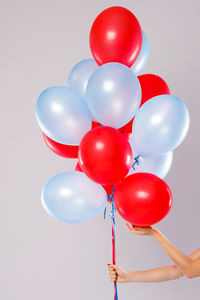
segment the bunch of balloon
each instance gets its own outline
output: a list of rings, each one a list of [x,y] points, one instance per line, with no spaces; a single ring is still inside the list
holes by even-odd
[[[36,104],[36,116],[45,142],[49,149],[57,155],[67,158],[79,158],[74,171],[58,174],[50,179],[42,189],[42,203],[48,214],[57,220],[67,223],[78,223],[86,221],[95,216],[104,209],[104,217],[107,202],[111,204],[113,259],[115,264],[115,214],[116,210],[123,219],[135,225],[142,226],[150,226],[162,220],[168,213],[172,204],[172,194],[169,187],[163,180],[171,167],[173,156],[173,150],[182,142],[186,135],[189,127],[189,115],[186,105],[178,98],[170,94],[169,87],[161,77],[153,74],[141,74],[149,58],[149,42],[136,17],[126,8],[115,6],[105,10],[98,15],[91,28],[89,42],[92,55],[94,59],[86,59],[77,63],[69,73],[66,86],[55,86],[48,88],[40,95]],[[118,300],[117,285],[115,281],[115,300]]]

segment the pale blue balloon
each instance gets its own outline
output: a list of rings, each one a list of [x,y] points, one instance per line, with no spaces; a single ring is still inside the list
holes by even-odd
[[[145,156],[149,156],[156,155],[172,151],[174,149],[183,141],[188,131],[190,122],[189,117],[189,113],[187,108],[183,101],[176,97],[171,95],[161,95],[153,98],[143,104],[137,113],[134,119],[133,126],[133,140],[135,149],[140,155]]]
[[[146,65],[148,61],[150,53],[149,42],[147,37],[144,31],[142,31],[142,47],[138,57],[135,62],[131,67],[131,69],[137,76],[142,72]]]
[[[58,174],[51,178],[45,185],[42,190],[41,198],[42,202],[44,208],[50,216],[59,221],[67,223],[80,223],[88,220],[92,218],[98,214],[105,206],[107,201],[107,195],[103,187],[89,179],[85,174],[80,172],[72,171]]]
[[[92,114],[97,121],[103,125],[110,126],[110,127],[119,128],[125,125],[132,119],[136,112],[139,107],[141,100],[141,88],[138,79],[134,73],[126,66],[122,64],[118,63],[108,63],[101,66],[93,73],[88,82],[86,93],[86,99],[89,108]]]
[[[36,104],[36,115],[38,123],[42,131],[49,137],[55,141],[62,144],[73,145],[78,145],[85,134],[91,129],[92,121],[92,117],[87,105],[85,101],[78,95],[73,92],[70,88],[62,86],[54,86],[56,87],[51,87],[45,90],[39,97]]]
[[[88,81],[90,77],[93,73],[98,67],[98,66],[94,59],[85,59],[76,64],[71,70],[68,76],[67,82],[67,86],[68,86],[74,90],[77,93],[84,99],[85,99],[86,93],[86,89]]]
[[[135,163],[133,168],[131,168],[128,174],[129,175],[136,173],[143,172],[151,173],[158,176],[158,177],[163,178],[166,176],[170,169],[172,164],[173,156],[173,152],[169,152],[167,153],[158,155],[150,156],[141,156],[138,158],[139,162],[139,164]],[[130,146],[131,145],[133,156],[133,163],[135,162],[135,158],[139,155],[136,151],[134,147],[133,136],[129,139]]]

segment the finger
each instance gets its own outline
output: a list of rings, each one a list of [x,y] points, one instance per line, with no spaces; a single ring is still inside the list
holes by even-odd
[[[109,270],[109,274],[112,275],[116,275],[117,274],[116,270],[112,269],[114,270]]]
[[[117,274],[109,274],[110,279],[116,279],[117,278]]]
[[[112,275],[110,272],[109,276],[112,277],[117,277],[117,274],[116,273],[112,273]]]
[[[140,233],[140,231],[135,229],[135,228],[128,227],[128,230],[132,233],[136,233],[136,234]]]
[[[113,276],[111,277],[110,278],[111,281],[116,281],[117,280],[117,276]]]
[[[127,222],[127,226],[130,231],[134,233],[138,233],[142,231],[143,228],[133,225],[130,226]]]
[[[112,265],[112,268],[108,269],[109,275],[110,276],[115,276],[115,278],[117,278],[119,274],[121,269],[116,265]]]
[[[139,235],[144,235],[149,233],[149,231],[150,227],[135,227],[134,231],[133,232]]]
[[[132,229],[131,227],[127,222],[126,225],[129,231],[132,232],[133,231],[133,227]]]
[[[143,233],[143,232],[135,229],[136,230],[134,230],[131,232],[137,235],[142,235]]]
[[[138,235],[142,235],[142,232],[138,230],[133,229],[129,231],[132,233]]]
[[[113,276],[117,274],[115,270],[109,270],[109,276]]]
[[[115,270],[115,268],[111,266],[108,266],[108,270],[110,271]]]
[[[116,275],[116,271],[110,271],[110,273],[113,277],[114,276]]]
[[[134,226],[134,229],[139,231],[143,230],[147,228],[150,228],[148,227],[144,227]]]
[[[108,267],[112,267],[112,268],[116,266],[113,264],[107,264]]]

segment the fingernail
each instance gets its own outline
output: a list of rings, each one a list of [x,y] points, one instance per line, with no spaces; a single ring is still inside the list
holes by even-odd
[[[109,266],[111,264],[106,264]]]

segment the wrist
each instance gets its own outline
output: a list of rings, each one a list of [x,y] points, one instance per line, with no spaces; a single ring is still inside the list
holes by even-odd
[[[155,239],[156,238],[161,235],[161,232],[156,228],[152,228],[152,235]]]
[[[131,272],[127,272],[127,282],[136,282],[137,280],[136,281],[137,275],[137,271],[129,271]]]
[[[130,282],[131,280],[131,273],[133,272],[126,272],[126,282]]]

